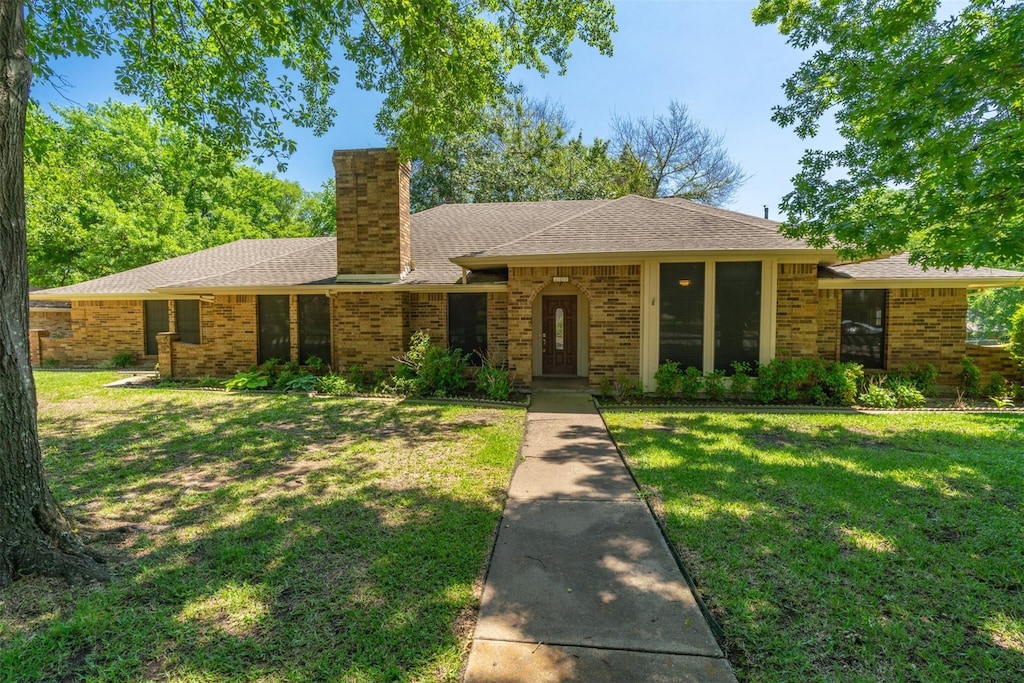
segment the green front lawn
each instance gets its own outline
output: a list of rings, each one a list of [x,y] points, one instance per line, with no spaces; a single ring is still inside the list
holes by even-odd
[[[608,412],[607,421],[694,576],[702,594],[725,631],[727,654],[743,681],[1024,681],[1024,415],[910,414],[868,415],[647,412]]]
[[[523,411],[270,395],[99,388],[115,374],[38,372],[41,435],[46,468],[56,495],[110,557],[114,580],[106,585],[69,589],[58,581],[28,577],[0,594],[0,681],[138,680],[209,681],[232,680],[457,680],[471,636],[481,573],[499,517],[522,429]]]

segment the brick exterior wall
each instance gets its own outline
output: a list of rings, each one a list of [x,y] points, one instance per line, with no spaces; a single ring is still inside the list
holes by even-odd
[[[171,364],[167,364],[161,352],[160,367],[162,375],[183,378],[194,378],[206,376],[229,377],[255,364],[258,358],[257,297],[252,295],[226,295],[215,297],[212,302],[200,301],[200,344],[188,344],[175,339],[170,350]],[[172,329],[174,318],[172,309],[171,313]]]
[[[814,357],[818,350],[818,301],[817,264],[779,264],[777,278],[776,339],[776,355],[782,357]]]
[[[968,343],[965,347],[965,354],[974,361],[985,376],[992,372],[997,372],[1010,381],[1020,382],[1024,377],[1024,371],[1019,363],[1011,357],[1008,345],[984,346]]]
[[[827,360],[838,360],[840,349],[840,334],[841,290],[819,290],[818,295],[817,348],[818,357]]]
[[[29,330],[46,330],[50,336],[55,338],[71,336],[71,308],[48,308],[46,309],[29,309]]]
[[[489,292],[487,296],[488,354],[492,362],[498,364],[507,363],[508,359],[509,339],[508,329],[509,311],[509,298],[507,292]]]
[[[364,371],[371,372],[379,368],[390,370],[395,366],[394,358],[402,354],[406,347],[406,331],[403,298],[406,294],[399,292],[346,292],[332,298],[332,323],[334,331],[333,364],[336,370],[344,370],[354,363],[363,366]]]
[[[61,365],[95,365],[111,359],[116,353],[129,352],[139,359],[145,360],[145,331],[142,300],[126,300],[122,301],[74,301],[70,310],[70,334],[63,337],[34,334],[30,340],[30,351],[33,344],[37,347],[32,361],[38,366],[53,358]],[[147,357],[155,361],[156,357]]]
[[[448,330],[447,319],[447,295],[443,293],[407,293],[403,294],[405,309],[405,327],[403,337],[406,347],[412,333],[421,330],[425,330],[429,332],[433,344],[446,347]]]
[[[597,387],[603,377],[613,378],[621,373],[635,380],[639,379],[640,339],[640,265],[598,266],[509,268],[508,320],[508,347],[509,367],[518,382],[529,386],[540,369],[533,367],[533,301],[555,276],[568,276],[571,284],[583,292],[589,302],[589,350],[588,371],[590,386]]]
[[[938,384],[955,385],[960,362],[965,353],[967,301],[965,289],[937,288],[917,289],[891,289],[888,296],[886,330],[886,369],[896,369],[912,362],[931,362],[939,371]]]
[[[389,149],[337,150],[333,157],[336,179],[336,196],[337,262],[339,275],[403,274],[411,268],[409,164],[399,164],[396,154]]]

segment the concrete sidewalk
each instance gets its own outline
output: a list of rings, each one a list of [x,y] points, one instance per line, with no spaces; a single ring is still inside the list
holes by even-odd
[[[561,681],[736,681],[646,505],[639,499],[632,480],[588,394],[535,392],[528,416],[519,465],[513,477],[485,586],[465,682]]]

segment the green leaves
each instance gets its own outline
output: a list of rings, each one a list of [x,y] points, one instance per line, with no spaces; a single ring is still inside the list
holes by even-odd
[[[333,209],[325,206],[327,189],[307,196],[297,184],[242,165],[182,127],[160,120],[152,111],[138,106],[112,102],[86,109],[58,109],[59,120],[52,120],[37,108],[30,109],[27,126],[27,145],[25,166],[29,271],[33,285],[59,286],[97,277],[240,239],[328,234],[333,230]],[[333,184],[329,200],[333,206]]]
[[[838,150],[810,150],[805,154],[792,191],[781,203],[789,218],[786,233],[818,245],[835,245],[844,256],[853,257],[909,249],[912,260],[930,267],[982,265],[1001,260],[1019,261],[1024,251],[1024,146],[1024,52],[1024,6],[999,0],[975,0],[953,17],[939,16],[939,2],[918,0],[884,3],[868,0],[822,3],[793,0],[763,0],[753,14],[757,23],[776,23],[793,46],[817,51],[784,83],[788,104],[775,109],[774,120],[806,139],[813,138],[823,117],[832,116],[847,145]]]
[[[376,124],[406,159],[421,156],[429,150],[431,138],[469,131],[483,109],[498,102],[507,90],[507,74],[518,65],[546,72],[552,65],[564,72],[573,42],[579,40],[609,55],[615,15],[610,0],[571,0],[541,4],[532,0],[418,0],[372,0],[252,3],[241,0],[200,0],[178,3],[115,3],[102,0],[27,0],[28,44],[38,75],[52,78],[51,59],[71,55],[118,54],[124,62],[117,72],[117,88],[150,104],[166,119],[188,127],[235,152],[255,150],[283,161],[295,147],[285,134],[290,124],[325,133],[337,115],[331,100],[340,77],[334,59],[342,54],[356,65],[358,87],[383,93],[384,99]]]

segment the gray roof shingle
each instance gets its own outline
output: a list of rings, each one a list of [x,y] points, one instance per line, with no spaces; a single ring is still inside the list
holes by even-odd
[[[909,280],[976,281],[984,279],[1019,280],[1024,286],[1024,273],[1004,269],[967,267],[956,271],[939,269],[925,270],[919,266],[910,263],[908,254],[900,254],[884,258],[854,263],[840,264],[819,268],[819,277],[825,279],[854,279],[863,281],[874,280]]]

